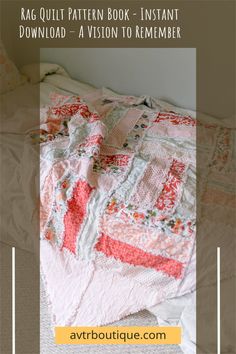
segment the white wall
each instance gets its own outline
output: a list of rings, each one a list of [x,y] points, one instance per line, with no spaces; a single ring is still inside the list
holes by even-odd
[[[97,87],[106,86],[120,93],[135,95],[141,95],[145,94],[168,100],[170,102],[189,109],[195,109],[196,105],[196,50],[191,48],[115,48],[41,48],[41,61],[58,63],[65,67],[71,76],[76,79],[92,84]]]

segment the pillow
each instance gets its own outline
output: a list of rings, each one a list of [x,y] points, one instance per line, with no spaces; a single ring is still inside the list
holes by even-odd
[[[69,77],[68,73],[66,72],[64,68],[57,64],[45,63],[31,63],[33,64],[28,64],[23,66],[21,69],[21,73],[25,75],[30,82],[30,83],[34,84],[38,83],[44,79],[47,75],[54,74],[59,74],[64,76]]]
[[[3,44],[1,40],[0,41],[0,79],[1,83],[0,88],[0,93],[2,94],[15,89],[17,87],[25,82],[25,78],[20,74],[16,66],[15,65],[9,58]]]

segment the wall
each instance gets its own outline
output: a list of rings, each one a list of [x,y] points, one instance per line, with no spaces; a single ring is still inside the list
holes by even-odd
[[[76,79],[89,83],[97,87],[105,86],[124,94],[141,95],[145,94],[164,99],[170,102],[189,109],[195,109],[196,103],[196,53],[195,49],[189,48],[151,48],[147,49],[141,48],[71,48],[67,49],[61,48],[41,48],[41,61],[58,63],[65,67],[71,76]]]

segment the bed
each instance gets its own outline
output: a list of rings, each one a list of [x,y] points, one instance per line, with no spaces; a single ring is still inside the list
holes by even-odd
[[[14,179],[20,178],[21,192],[13,190],[5,200],[3,214],[8,222],[2,241],[11,245],[18,244],[20,248],[32,251],[38,241],[29,236],[29,223],[37,222],[37,211],[35,189],[38,179],[34,158],[40,145],[40,214],[41,246],[40,255],[42,282],[51,315],[51,326],[92,326],[109,325],[146,309],[155,316],[157,325],[180,325],[184,328],[182,350],[188,354],[196,352],[195,341],[196,239],[196,124],[206,131],[205,138],[201,141],[202,153],[207,157],[201,171],[203,207],[216,203],[213,190],[223,195],[219,184],[212,182],[209,189],[205,177],[214,172],[221,181],[226,168],[235,169],[231,163],[234,134],[232,127],[222,128],[213,117],[211,125],[196,121],[194,112],[185,110],[148,96],[137,97],[120,95],[106,88],[98,88],[73,80],[60,66],[52,64],[41,64],[40,84],[34,77],[32,66],[26,67],[22,71],[29,80],[4,96],[5,114],[1,130],[4,146],[4,161],[12,161],[5,177],[6,188],[9,192]],[[40,85],[40,126],[32,121],[38,101],[38,85]],[[232,208],[229,190],[224,187],[225,206]],[[15,218],[10,218],[6,203],[13,209]],[[21,103],[22,109],[15,114],[18,99]],[[28,201],[23,197],[26,190],[29,197]],[[10,170],[13,181],[8,180]],[[11,148],[14,140],[15,148]]]

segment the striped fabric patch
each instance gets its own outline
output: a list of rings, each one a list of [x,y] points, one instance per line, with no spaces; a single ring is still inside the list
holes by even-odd
[[[127,263],[134,266],[141,266],[147,268],[151,268],[157,271],[161,271],[168,275],[177,279],[181,278],[183,267],[182,263],[169,258],[164,257],[159,255],[153,255],[135,247],[120,241],[112,239],[112,238],[104,234],[102,234],[95,246],[96,250],[103,253],[108,257],[112,257],[124,263]]]
[[[64,224],[65,228],[64,239],[63,243],[62,248],[66,248],[70,250],[74,255],[76,252],[76,242],[78,233],[84,220],[86,216],[87,207],[90,196],[94,188],[89,185],[86,181],[78,180],[74,188],[72,198],[67,202],[68,209],[64,217]]]

